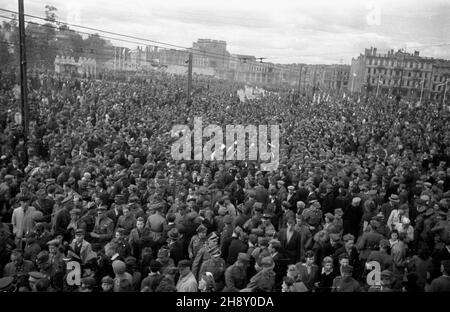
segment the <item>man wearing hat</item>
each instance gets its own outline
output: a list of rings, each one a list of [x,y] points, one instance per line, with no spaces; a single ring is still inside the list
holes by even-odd
[[[180,233],[179,233],[178,229],[174,228],[175,229],[171,229],[168,233],[168,238],[167,240],[170,257],[174,260],[174,264],[177,265],[179,261],[183,260],[184,259],[188,259],[188,252],[186,247],[185,249],[184,239]]]
[[[355,280],[352,276],[353,272],[353,268],[351,265],[347,265],[349,266],[342,267],[341,274],[341,276],[337,276],[333,281],[332,292],[361,292],[362,290],[361,286],[360,285],[357,280]]]
[[[386,219],[391,215],[392,210],[397,209],[398,205],[399,207],[400,200],[397,194],[391,194],[391,196],[389,198],[389,202],[382,205],[380,210],[383,214]]]
[[[272,292],[275,285],[275,277],[276,275],[274,271],[275,264],[273,258],[270,256],[264,257],[261,261],[261,270],[255,275],[251,278],[245,289],[241,290],[241,292]]]
[[[27,195],[20,196],[20,207],[16,208],[13,210],[11,222],[13,227],[13,233],[15,237],[15,242],[17,247],[22,248],[22,239],[25,234],[32,231],[35,225],[35,221],[34,219],[36,211],[34,207],[30,206],[30,202],[31,198]]]
[[[69,246],[70,248],[68,252],[68,255],[76,259],[79,258],[82,264],[86,264],[90,260],[96,258],[96,253],[92,251],[92,248],[90,243],[84,239],[85,235],[84,229],[76,229],[75,232],[75,237]]]
[[[176,286],[177,292],[197,292],[198,290],[198,284],[196,279],[194,275],[191,271],[191,262],[188,260],[181,260],[178,264],[179,274],[180,272],[180,277],[178,281]]]
[[[382,270],[380,274],[380,285],[375,285],[371,286],[368,290],[368,292],[393,292],[392,287],[395,281],[395,278],[393,274],[390,270]]]
[[[114,234],[114,222],[106,215],[107,207],[103,205],[97,208],[97,215],[95,219],[95,223],[93,231],[89,234],[93,243],[98,243],[103,246],[113,238]]]
[[[245,253],[239,253],[236,262],[232,265],[227,268],[225,272],[225,286],[223,290],[225,292],[238,292],[242,289],[244,289],[247,283],[247,270],[250,263],[250,256]]]
[[[302,213],[302,216],[304,220],[309,226],[312,233],[317,233],[320,229],[319,227],[322,221],[322,218],[323,214],[320,208],[321,208],[320,203],[316,201],[312,203],[310,207],[305,209]]]

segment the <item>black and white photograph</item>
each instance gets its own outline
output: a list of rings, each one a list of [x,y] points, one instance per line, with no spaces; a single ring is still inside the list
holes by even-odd
[[[299,0],[188,0],[94,0],[0,0],[0,293],[26,292],[61,293],[91,292],[107,301],[106,293],[175,293],[173,298],[139,294],[171,309],[203,311],[221,306],[222,310],[247,307],[280,312],[284,293],[299,293],[318,303],[337,296],[330,293],[450,293],[450,2],[446,0]],[[87,295],[71,294],[74,301]]]

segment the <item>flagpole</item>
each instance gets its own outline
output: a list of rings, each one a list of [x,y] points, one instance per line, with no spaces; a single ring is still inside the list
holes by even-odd
[[[377,84],[376,97],[378,97],[379,85],[380,73],[378,76]]]
[[[420,98],[419,102],[421,106],[421,102],[423,93],[424,86],[425,78],[422,80],[422,85],[421,89]]]
[[[444,108],[445,102],[445,101],[447,89],[448,78],[447,77],[444,87],[444,92],[443,99],[443,103],[442,104]]]

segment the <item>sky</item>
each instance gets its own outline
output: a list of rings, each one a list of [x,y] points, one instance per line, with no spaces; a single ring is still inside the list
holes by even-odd
[[[422,56],[450,59],[450,0],[444,0],[257,0],[191,0],[187,1],[173,0],[74,0],[24,0],[26,13],[43,17],[46,4],[55,6],[58,10],[57,15],[61,21],[100,29],[186,47],[190,47],[199,38],[223,40],[227,41],[227,50],[233,54],[244,54],[267,58],[267,62],[280,63],[337,64],[348,64],[367,48],[376,47],[382,53],[390,49],[405,49],[409,52],[419,51]],[[0,8],[17,10],[17,0],[0,0]],[[127,43],[113,40],[114,45],[136,48],[137,43]],[[150,42],[138,41],[142,46]],[[11,15],[1,11],[1,15]]]

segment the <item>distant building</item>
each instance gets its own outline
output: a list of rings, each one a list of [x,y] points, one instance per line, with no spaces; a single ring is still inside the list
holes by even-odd
[[[419,51],[410,54],[400,50],[396,52],[390,50],[385,54],[377,54],[377,48],[365,49],[365,53],[352,60],[348,88],[349,92],[369,92],[374,93],[378,90],[379,94],[386,94],[399,95],[411,99],[415,99],[419,98],[422,92],[422,98],[434,99],[438,100],[442,98],[446,79],[450,78],[450,61],[419,56]]]

